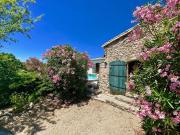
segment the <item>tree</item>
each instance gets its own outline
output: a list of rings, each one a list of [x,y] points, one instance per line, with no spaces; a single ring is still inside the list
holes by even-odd
[[[9,103],[9,92],[10,94],[9,85],[17,78],[17,74],[16,76],[18,70],[22,68],[23,65],[22,64],[20,61],[21,60],[16,59],[14,55],[5,53],[0,53],[0,107],[5,105]]]
[[[5,53],[0,53],[0,89],[8,89],[8,85],[13,82],[16,76],[16,72],[23,67],[22,62],[21,64],[20,60],[16,59],[14,55]]]
[[[35,3],[35,0],[1,0],[0,3],[0,45],[2,48],[2,43],[5,42],[11,42],[18,41],[12,36],[16,33],[20,33],[25,35],[29,37],[28,33],[33,27],[35,22],[39,20],[42,17],[40,16],[36,18],[33,18],[29,9],[29,5]]]

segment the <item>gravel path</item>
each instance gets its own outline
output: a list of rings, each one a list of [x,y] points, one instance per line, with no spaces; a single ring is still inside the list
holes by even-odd
[[[55,111],[54,115],[52,118],[55,123],[51,124],[45,121],[42,121],[42,125],[43,129],[37,132],[36,135],[136,135],[135,131],[140,130],[140,119],[130,113],[123,111],[101,102],[93,100],[90,100],[88,104],[83,106],[79,107],[76,105],[71,106],[70,108],[66,108],[60,109]]]

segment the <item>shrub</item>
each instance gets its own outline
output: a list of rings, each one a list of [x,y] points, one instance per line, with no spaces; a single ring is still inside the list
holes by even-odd
[[[36,73],[23,70],[19,70],[16,74],[16,78],[9,86],[9,90],[13,92],[21,93],[22,92],[29,93],[33,93],[36,89],[36,88],[41,82],[42,81],[38,78]]]
[[[17,73],[17,78],[14,82],[10,84],[9,88],[12,93],[15,93],[19,95],[23,95],[27,97],[29,102],[34,102],[38,101],[38,99],[42,96],[46,95],[51,92],[52,92],[54,88],[50,82],[45,78],[43,78],[43,79],[38,76],[40,75],[35,72],[31,72],[23,70],[19,70]]]
[[[89,60],[88,56],[84,53],[79,53],[69,46],[56,46],[51,49],[44,54],[44,58],[47,60],[48,74],[50,80],[56,89],[56,92],[60,95],[62,99],[69,99],[76,100],[82,98],[85,94],[85,89],[87,77],[87,72]]]
[[[43,62],[36,58],[30,58],[27,60],[26,61],[24,64],[27,70],[32,72],[36,72],[40,77],[42,77],[46,76],[46,72],[47,74],[46,70],[47,72],[46,64],[43,63]]]
[[[29,103],[28,100],[28,96],[22,93],[17,94],[19,93],[15,93],[11,95],[10,98],[12,104],[15,111],[18,112],[23,111],[23,110],[26,104],[27,105]]]
[[[4,106],[8,104],[9,102],[9,95],[10,91],[9,89],[9,85],[14,82],[14,81],[17,77],[16,72],[17,74],[17,71],[23,67],[21,62],[17,59],[11,54],[4,53],[0,53],[0,99],[1,103],[0,101],[0,106]]]
[[[43,72],[27,71],[25,68],[22,63],[11,54],[0,53],[0,57],[0,103],[0,107],[5,107],[9,105],[14,104],[14,100],[12,100],[10,99],[15,97],[14,96],[10,97],[16,93],[16,95],[18,95],[16,99],[23,97],[26,95],[29,101],[33,102],[37,101],[39,97],[48,93],[52,91],[53,89],[52,85],[49,83],[48,83],[47,79],[42,77],[43,76],[38,76]],[[18,109],[19,105],[18,104],[16,108]]]
[[[20,94],[25,93],[32,96],[36,96],[34,99],[38,98],[37,97],[36,94],[38,90],[38,86],[40,85],[42,81],[38,78],[37,79],[37,75],[35,73],[26,71],[24,70],[19,70],[15,75],[16,78],[11,83],[10,85],[9,83],[8,89],[7,89],[3,91],[0,91],[3,93],[0,93],[2,101],[1,103],[1,107],[8,105],[13,104],[10,99],[11,95],[15,93],[19,95],[22,95]]]
[[[48,77],[47,68],[47,67],[46,63],[44,63],[38,59],[36,58],[29,58],[24,64],[27,70],[27,71],[34,72],[37,76],[39,78],[40,84],[39,82],[37,87],[36,85],[36,93],[35,95],[39,96],[43,96],[49,94],[47,93],[51,93],[54,89],[54,85],[51,82]]]
[[[180,130],[180,108],[179,104],[180,98],[180,79],[179,75],[180,71],[180,56],[180,23],[178,19],[179,17],[180,5],[180,1],[176,0],[167,0],[166,3],[156,3],[155,5],[149,4],[144,6],[138,7],[134,13],[134,15],[139,24],[132,32],[129,36],[130,36],[130,40],[137,40],[142,37],[144,38],[144,45],[143,52],[139,56],[139,60],[142,61],[142,66],[141,70],[136,70],[133,77],[131,76],[129,87],[134,92],[140,94],[136,103],[140,105],[140,109],[138,115],[142,118],[143,122],[143,127],[146,133],[150,135],[157,134],[167,134],[174,135],[179,134]]]

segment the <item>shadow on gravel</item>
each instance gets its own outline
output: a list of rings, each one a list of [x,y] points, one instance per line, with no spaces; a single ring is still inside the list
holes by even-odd
[[[56,124],[56,121],[53,121],[54,112],[56,109],[67,108],[71,107],[71,105],[77,104],[78,107],[80,107],[88,104],[90,98],[85,98],[81,101],[77,102],[63,102],[53,95],[49,94],[46,98],[42,99],[39,103],[35,104],[30,104],[23,112],[19,113],[14,113],[11,108],[3,111],[0,111],[1,112],[0,117],[0,125],[15,134],[16,133],[22,133],[28,135],[33,135],[39,131],[41,131],[46,129],[49,127],[44,127],[42,121],[44,122],[45,121],[52,124]]]

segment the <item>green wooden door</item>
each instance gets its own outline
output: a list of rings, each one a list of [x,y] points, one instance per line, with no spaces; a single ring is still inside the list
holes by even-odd
[[[111,93],[116,94],[123,94],[124,96],[126,89],[126,81],[127,69],[126,65],[128,65],[123,61],[114,61],[110,63],[109,78],[109,84],[111,92]]]

